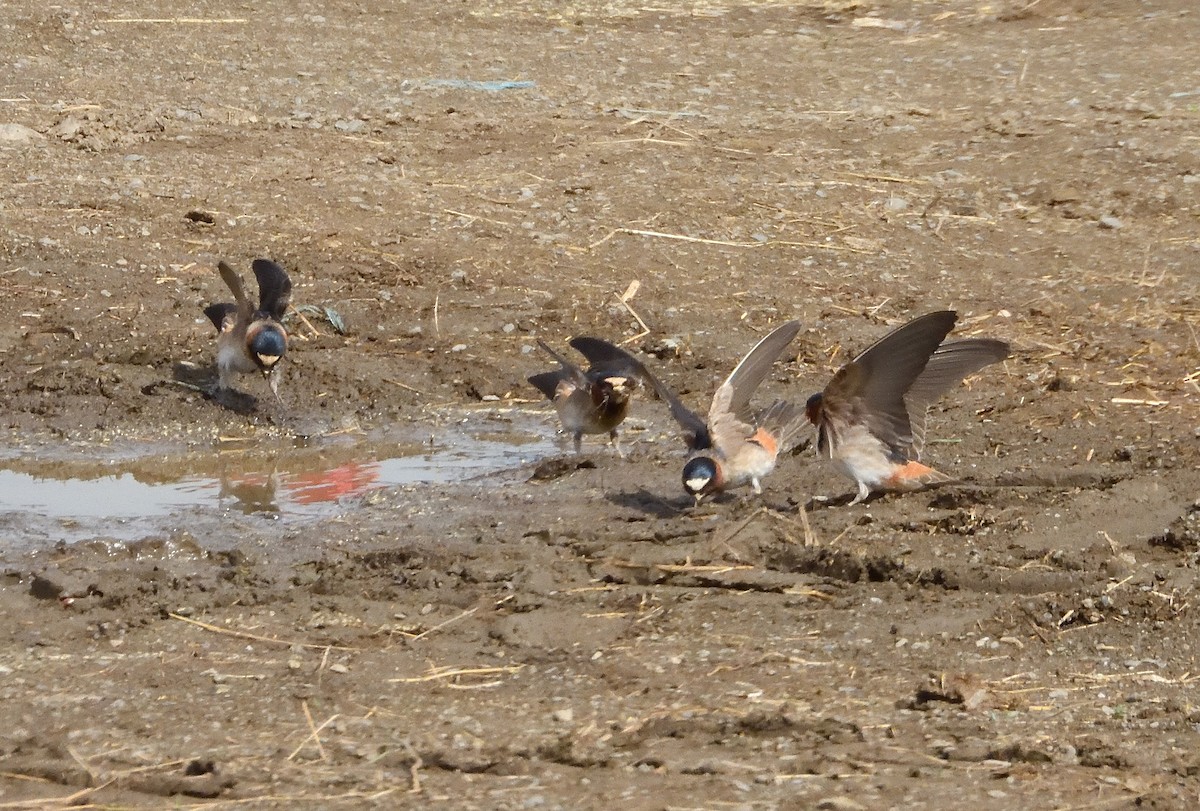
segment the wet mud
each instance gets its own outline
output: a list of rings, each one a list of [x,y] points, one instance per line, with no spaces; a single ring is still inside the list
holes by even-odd
[[[0,465],[0,803],[6,807],[557,808],[918,809],[1194,808],[1200,795],[1195,588],[1200,523],[1200,278],[1197,272],[1195,10],[1186,2],[839,3],[679,5],[611,3],[333,4],[50,6],[19,0],[3,6],[0,137],[0,384],[5,436]],[[772,327],[795,317],[803,328],[760,394],[802,401],[854,354],[909,317],[944,307],[960,313],[954,335],[1004,338],[1014,354],[955,389],[932,410],[925,459],[959,483],[848,505],[853,488],[807,446],[781,460],[760,498],[739,492],[695,507],[680,487],[683,445],[662,403],[641,399],[623,430],[624,459],[594,436],[577,459],[526,376],[549,367],[536,345],[586,333],[624,344],[700,411],[737,359]],[[246,378],[237,404],[209,397],[215,335],[201,308],[228,297],[214,268],[222,257],[244,273],[258,255],[285,265],[296,288],[279,402],[261,380]]]

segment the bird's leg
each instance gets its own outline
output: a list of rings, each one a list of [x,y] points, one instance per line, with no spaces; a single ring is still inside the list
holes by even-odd
[[[574,433],[573,443],[574,445],[574,451],[577,456],[582,454],[581,444],[582,440],[582,431],[578,431]]]
[[[610,431],[610,442],[620,458],[625,459],[625,454],[620,445],[618,439],[618,432],[614,429]]]
[[[280,379],[277,370],[273,369],[265,373],[269,387],[279,403],[283,406],[283,400],[279,392]]]
[[[870,494],[870,490],[864,482],[858,481],[858,492],[855,498],[850,503],[848,506],[852,506],[865,500]]]
[[[754,493],[757,495],[762,495],[762,489],[761,484],[758,478],[754,477],[751,481]]]

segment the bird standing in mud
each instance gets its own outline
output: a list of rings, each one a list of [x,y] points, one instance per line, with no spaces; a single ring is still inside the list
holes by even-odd
[[[217,263],[220,275],[233,294],[236,303],[219,303],[210,305],[203,310],[218,330],[217,363],[220,390],[232,389],[234,375],[259,372],[266,378],[273,394],[278,398],[278,366],[286,352],[288,344],[287,333],[280,322],[290,301],[292,283],[286,271],[275,262],[265,259],[255,259],[251,266],[259,287],[259,303],[256,309],[248,298],[239,275],[224,260]]]
[[[638,387],[654,384],[655,380],[642,363],[624,350],[599,338],[580,336],[571,340],[569,344],[588,359],[589,366],[586,372],[539,339],[537,344],[560,364],[560,369],[533,375],[526,379],[554,404],[565,432],[572,435],[576,454],[581,453],[582,435],[608,433],[611,443],[620,455],[624,455],[618,443],[617,428],[626,418],[632,396]]]
[[[705,496],[749,484],[757,495],[761,493],[761,480],[774,469],[778,455],[793,447],[803,425],[805,415],[792,403],[779,400],[760,412],[751,413],[749,401],[778,357],[799,332],[800,322],[792,321],[782,325],[766,336],[750,351],[717,389],[705,420],[685,406],[674,393],[657,383],[661,397],[667,401],[673,416],[682,428],[691,457],[684,466],[682,477],[684,488],[699,503]]]
[[[966,376],[1009,356],[1009,344],[992,339],[968,339],[941,344],[953,327],[958,315],[952,311],[938,311],[919,317],[893,330],[839,370],[822,392],[808,398],[805,415],[817,428],[817,450],[857,483],[858,493],[850,503],[854,505],[879,490],[910,491],[954,479],[918,461],[925,442],[927,408]]]

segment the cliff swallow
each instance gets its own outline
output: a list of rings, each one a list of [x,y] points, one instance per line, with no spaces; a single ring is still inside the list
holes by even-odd
[[[553,402],[565,432],[573,436],[575,454],[580,454],[582,435],[608,433],[612,444],[619,454],[624,455],[618,443],[617,427],[626,419],[632,394],[642,385],[651,385],[654,378],[640,361],[624,350],[599,338],[581,336],[571,340],[569,344],[588,359],[589,366],[586,372],[539,339],[537,344],[560,364],[560,369],[533,375],[526,379]]]
[[[219,303],[210,305],[203,310],[218,330],[217,361],[220,389],[231,389],[234,375],[259,372],[266,378],[273,393],[278,397],[278,377],[275,372],[287,349],[287,333],[280,322],[290,301],[292,286],[289,276],[283,268],[270,260],[256,259],[251,265],[259,287],[259,303],[256,309],[246,295],[241,278],[224,260],[218,263],[220,275],[233,294],[236,303]]]
[[[927,408],[970,373],[1009,357],[1009,344],[994,339],[969,339],[942,344],[958,317],[953,311],[940,311],[921,316],[893,330],[838,371],[823,392],[808,398],[805,415],[817,428],[817,452],[833,461],[841,471],[855,480],[859,489],[851,504],[860,502],[877,490],[913,491],[934,483],[948,482],[954,479],[918,461],[925,442]]]
[[[799,332],[800,322],[792,321],[782,325],[758,342],[717,389],[705,420],[689,409],[673,394],[658,382],[660,397],[668,402],[672,414],[683,430],[685,440],[692,455],[683,468],[683,488],[699,502],[708,495],[749,484],[757,495],[762,493],[761,480],[773,470],[778,454],[792,449],[804,421],[804,414],[793,403],[778,401],[758,413],[750,412],[749,401],[779,356]]]

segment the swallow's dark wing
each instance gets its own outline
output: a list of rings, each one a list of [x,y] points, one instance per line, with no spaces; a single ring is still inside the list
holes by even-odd
[[[966,377],[993,363],[1007,359],[1010,351],[1009,343],[992,339],[965,339],[941,344],[930,358],[924,369],[910,388],[906,396],[909,409],[913,441],[913,449],[918,457],[924,445],[926,429],[926,418],[928,407]]]
[[[605,340],[587,336],[579,336],[569,341],[570,345],[586,357],[589,363],[588,376],[594,378],[598,375],[605,376],[621,376],[633,379],[653,392],[655,397],[661,397],[656,379],[643,363],[627,351]]]
[[[787,345],[793,340],[800,330],[800,321],[790,321],[775,329],[756,344],[724,381],[713,401],[713,408],[716,408],[718,399],[722,399],[722,408],[745,422],[753,420],[749,405],[750,399],[763,381],[774,363]],[[726,387],[729,391],[727,398],[719,392]],[[713,422],[714,412],[710,408],[709,421]]]
[[[292,284],[289,275],[280,265],[268,259],[255,259],[251,265],[259,287],[259,310],[267,313],[277,320],[281,320],[290,303]]]
[[[560,380],[568,380],[579,389],[583,389],[592,384],[583,370],[558,353],[547,343],[538,338],[538,345],[542,351],[558,362],[560,369],[557,373]]]
[[[954,325],[956,314],[951,311],[939,311],[916,318],[890,332],[837,372],[823,392],[824,407],[831,413],[845,414],[847,418],[862,420],[873,434],[895,452],[909,459],[914,440],[906,395],[925,368],[931,356]]]
[[[709,410],[707,423],[712,443],[727,456],[733,454],[741,443],[752,437],[756,429],[755,416],[749,407],[750,400],[785,347],[794,339],[800,328],[799,321],[790,321],[780,326],[758,342],[735,368],[717,390]]]
[[[701,417],[684,405],[677,395],[636,358],[626,351],[604,340],[581,335],[570,342],[573,347],[587,358],[590,364],[589,374],[599,373],[608,375],[618,374],[637,378],[652,391],[657,398],[666,402],[672,416],[681,427],[685,443],[690,451],[704,450],[712,446],[709,428]]]
[[[711,404],[707,423],[712,444],[726,457],[733,455],[739,447],[755,434],[755,426],[749,421],[741,419],[729,406],[734,389],[725,382],[718,389]]]
[[[712,447],[712,437],[708,426],[702,418],[684,405],[676,394],[655,378],[654,382],[659,398],[667,402],[672,416],[681,427],[684,440],[689,450],[693,452],[707,449]]]
[[[554,400],[557,394],[559,384],[565,380],[571,380],[571,377],[562,370],[557,370],[549,372],[544,372],[527,377],[528,382],[544,394],[549,400]]]
[[[908,391],[907,398],[913,403],[931,404],[936,401],[947,391],[966,377],[993,363],[1006,359],[1010,352],[1010,345],[1003,341],[991,339],[965,339],[945,343],[939,346],[930,357],[924,369]]]
[[[204,313],[212,322],[218,331],[221,332],[225,330],[227,318],[235,316],[238,311],[238,305],[230,303],[220,303],[210,305],[204,308]]]
[[[248,319],[254,309],[246,295],[241,278],[233,268],[222,259],[218,264],[218,269],[222,279],[233,294],[239,314]]]

